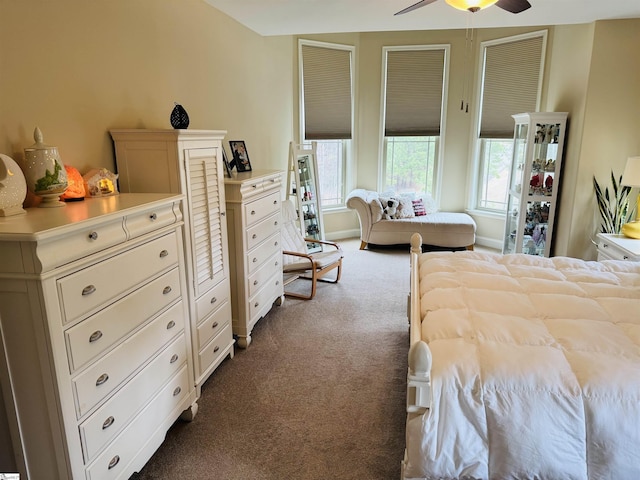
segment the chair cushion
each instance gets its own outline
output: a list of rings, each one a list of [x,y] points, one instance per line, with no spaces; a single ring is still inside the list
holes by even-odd
[[[334,249],[326,251],[311,253],[310,255],[316,263],[319,268],[323,268],[339,261],[343,256],[342,250],[337,250]],[[308,260],[298,257],[294,257],[289,255],[285,255],[285,258],[289,257],[290,262],[286,262],[283,268],[284,272],[288,272],[310,268]]]

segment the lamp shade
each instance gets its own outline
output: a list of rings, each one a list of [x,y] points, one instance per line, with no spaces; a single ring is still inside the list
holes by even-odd
[[[462,10],[476,11],[490,6],[496,3],[499,0],[446,0],[447,3],[453,7]]]
[[[628,158],[622,178],[622,185],[634,187],[640,187],[640,156]]]

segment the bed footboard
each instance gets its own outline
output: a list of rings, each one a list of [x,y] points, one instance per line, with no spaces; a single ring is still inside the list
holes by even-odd
[[[416,233],[411,236],[410,291],[408,310],[410,334],[410,345],[408,357],[407,392],[407,414],[423,414],[431,405],[431,394],[430,373],[432,361],[431,353],[427,344],[421,340],[420,288],[419,283],[419,266],[418,262],[422,246],[422,236]]]

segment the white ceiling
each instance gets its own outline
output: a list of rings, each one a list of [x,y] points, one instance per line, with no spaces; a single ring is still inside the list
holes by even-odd
[[[265,36],[322,33],[384,31],[451,29],[472,27],[477,28],[519,26],[532,26],[587,23],[604,19],[640,18],[640,0],[530,0],[531,8],[519,14],[512,14],[494,6],[473,14],[455,9],[442,0],[400,16],[393,16],[397,12],[419,0],[204,0],[208,3],[257,33]]]

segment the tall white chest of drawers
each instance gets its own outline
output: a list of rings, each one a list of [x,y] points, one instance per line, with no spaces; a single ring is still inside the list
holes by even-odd
[[[23,479],[126,479],[145,464],[164,439],[167,430],[182,413],[196,407],[196,391],[193,381],[193,367],[188,330],[182,228],[181,196],[162,194],[124,194],[111,197],[88,199],[58,208],[31,208],[24,214],[0,219],[0,377],[17,469]]]
[[[189,305],[194,356],[195,381],[198,397],[204,382],[225,358],[234,354],[232,337],[226,214],[222,159],[222,140],[226,132],[206,130],[165,130],[132,129],[110,131],[115,144],[117,169],[120,192],[162,192],[181,193],[186,196],[183,205],[185,228],[185,243]]]
[[[257,170],[259,171],[239,172],[232,178],[225,178],[231,274],[233,331],[240,347],[245,348],[251,343],[251,332],[257,321],[269,312],[274,303],[281,304],[283,299],[282,249],[280,236],[281,224],[282,180],[283,172],[276,170]]]

